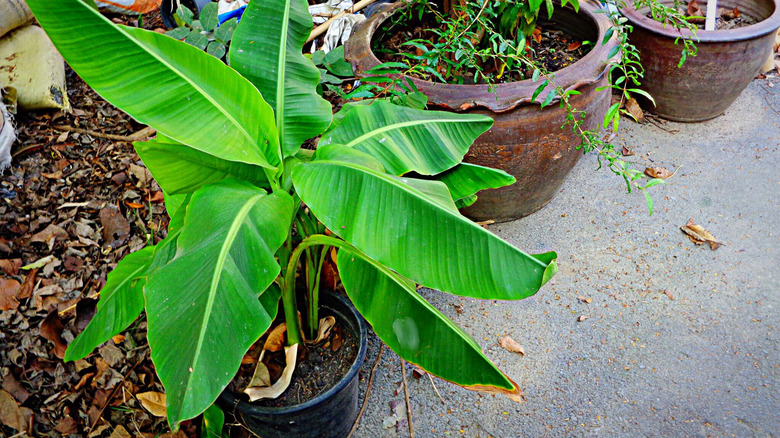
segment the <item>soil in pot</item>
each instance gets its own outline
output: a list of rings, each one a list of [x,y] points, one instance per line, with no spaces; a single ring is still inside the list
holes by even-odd
[[[732,9],[724,8],[718,8],[715,24],[715,30],[730,30],[752,25],[758,23],[757,19],[751,16],[742,14],[738,6]],[[702,10],[697,1],[690,1],[679,7],[678,10],[689,17],[688,21],[696,25],[699,30],[705,30],[705,21],[706,10]],[[653,20],[652,13],[648,12],[645,16]]]
[[[307,349],[300,354],[290,385],[281,396],[275,399],[264,399],[253,402],[254,405],[269,407],[286,407],[300,404],[312,399],[336,385],[342,377],[346,375],[358,352],[359,345],[355,334],[345,326],[343,322],[327,308],[323,308],[320,317],[336,316],[336,325],[332,328],[329,336],[317,345],[307,345]],[[236,376],[227,388],[239,395],[247,387],[254,373],[260,355],[267,336],[263,337],[251,347],[244,360],[248,364],[242,364]],[[277,381],[285,366],[284,351],[271,353],[267,365],[272,381]],[[275,321],[274,327],[282,321]]]
[[[381,62],[409,62],[415,66],[416,60],[410,60],[410,56],[421,56],[421,50],[404,43],[414,40],[435,41],[438,37],[432,29],[443,27],[432,13],[427,13],[420,18],[416,16],[408,20],[396,22],[379,28],[373,40],[373,50]],[[568,32],[558,27],[555,22],[547,22],[541,20],[533,36],[528,38],[528,50],[526,54],[544,70],[554,72],[570,65],[584,57],[592,46],[592,42],[584,42]],[[484,65],[485,74],[495,76],[495,83],[519,81],[530,78],[534,70],[524,65],[519,69],[498,76],[496,65]],[[474,71],[453,72],[450,76],[440,68],[440,72],[451,83],[474,84]],[[421,76],[421,79],[434,81],[438,78],[432,76]]]
[[[277,399],[264,399],[253,402],[256,406],[283,407],[297,405],[312,399],[336,385],[340,379],[346,375],[358,352],[358,341],[354,333],[346,327],[342,321],[327,308],[323,308],[320,317],[336,316],[336,325],[332,328],[328,337],[317,345],[309,345],[299,356],[290,385]],[[257,366],[257,360],[268,336],[264,336],[252,346],[244,357],[244,362],[251,362],[242,365],[235,377],[227,388],[239,395],[247,387]],[[270,356],[267,365],[272,381],[277,381],[285,366],[284,350],[265,355]],[[277,325],[283,321],[275,321],[272,327]]]

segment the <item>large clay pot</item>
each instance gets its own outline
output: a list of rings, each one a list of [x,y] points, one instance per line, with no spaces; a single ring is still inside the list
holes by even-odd
[[[217,402],[222,409],[235,418],[255,434],[264,438],[345,438],[358,417],[358,372],[365,359],[367,350],[367,328],[365,322],[354,306],[346,297],[324,289],[320,296],[321,316],[332,315],[348,330],[356,337],[358,350],[354,361],[345,376],[331,388],[312,399],[301,404],[282,408],[258,406],[244,400],[239,396],[227,390],[220,395]]]
[[[459,85],[443,84],[412,78],[415,84],[429,99],[429,108],[489,115],[495,120],[494,126],[476,140],[465,158],[466,162],[502,169],[515,177],[518,182],[508,187],[480,192],[476,203],[462,211],[474,220],[508,221],[526,216],[537,211],[549,202],[558,191],[569,172],[582,154],[578,149],[582,139],[566,124],[566,113],[557,103],[540,110],[540,102],[551,88],[544,91],[535,102],[531,98],[539,83],[529,80],[495,85],[494,90],[489,90],[487,85]],[[584,124],[586,129],[595,129],[603,119],[610,102],[610,92],[596,92],[596,88],[608,85],[605,62],[616,42],[610,40],[604,45],[599,43],[581,60],[555,73],[555,83],[566,89],[573,89],[582,93],[571,99],[575,108],[586,111],[588,116]],[[378,27],[394,13],[405,6],[405,1],[385,6],[361,24],[346,45],[346,59],[351,62],[358,76],[380,63],[371,49],[371,41]],[[583,41],[602,41],[611,23],[604,14],[595,12],[597,7],[589,2],[581,2],[579,14],[570,8],[557,8],[552,20],[554,26],[565,30]]]
[[[698,31],[698,55],[687,59],[681,68],[677,68],[682,50],[682,43],[675,44],[681,33],[669,26],[646,17],[644,9],[636,10],[631,6],[622,11],[634,28],[629,41],[638,48],[645,73],[641,88],[652,95],[657,106],[649,108],[661,117],[676,121],[693,122],[711,119],[723,113],[756,76],[772,50],[776,32],[780,26],[780,0],[719,0],[717,6],[731,9],[738,7],[742,15],[760,20],[758,24],[729,30]],[[706,11],[707,0],[699,0],[702,10]],[[692,37],[690,32],[682,30],[682,37]],[[661,4],[671,5],[673,0],[660,0]]]

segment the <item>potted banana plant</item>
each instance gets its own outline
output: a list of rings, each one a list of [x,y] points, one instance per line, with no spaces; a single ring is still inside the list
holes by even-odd
[[[167,236],[157,244],[125,256],[109,276],[93,320],[68,347],[66,361],[81,358],[132,323],[145,309],[152,362],[167,394],[167,419],[174,430],[181,421],[198,416],[213,404],[235,375],[247,350],[268,329],[279,308],[287,325],[287,345],[302,345],[315,329],[319,307],[318,279],[323,252],[338,247],[337,264],[347,296],[384,342],[402,357],[443,378],[467,388],[521,398],[520,388],[483,355],[478,343],[415,292],[418,283],[448,293],[484,299],[520,300],[537,292],[557,271],[555,252],[527,255],[459,214],[454,203],[483,189],[511,184],[515,179],[501,171],[461,162],[471,143],[493,124],[488,117],[416,110],[378,101],[370,105],[349,106],[334,118],[330,104],[318,95],[319,71],[300,51],[313,26],[304,0],[252,1],[233,37],[229,66],[198,49],[162,34],[114,24],[81,0],[27,0],[37,19],[74,70],[107,100],[158,131],[157,140],[134,144],[138,153],[164,191],[171,220]],[[305,140],[322,134],[318,150],[301,149]],[[296,276],[305,282],[301,301],[296,295]],[[294,436],[297,431],[277,430],[277,435]],[[336,436],[335,431],[325,430],[318,436]],[[341,420],[349,426],[354,417]]]

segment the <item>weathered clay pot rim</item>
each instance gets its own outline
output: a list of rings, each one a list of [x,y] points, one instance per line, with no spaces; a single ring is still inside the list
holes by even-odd
[[[698,43],[723,42],[741,41],[754,39],[777,31],[780,26],[780,0],[771,0],[774,6],[774,12],[770,17],[755,24],[739,28],[726,30],[717,30],[711,31],[699,30],[696,37],[689,31],[684,29],[679,31],[670,26],[665,26],[661,23],[647,17],[632,6],[628,6],[620,10],[629,20],[632,24],[637,25],[648,31],[675,39],[681,36],[690,37],[695,40],[698,36]]]
[[[494,90],[487,91],[488,86],[483,84],[442,84],[413,77],[409,77],[421,92],[429,96],[432,105],[457,111],[461,111],[481,107],[497,113],[509,111],[523,104],[534,102],[532,95],[541,82],[535,82],[529,79],[521,81],[498,84],[494,85]],[[608,18],[599,19],[597,11],[599,7],[589,2],[581,2],[579,13],[587,20],[592,21],[598,34],[596,46],[582,58],[571,65],[554,72],[554,82],[567,90],[574,90],[599,81],[608,70],[605,65],[610,51],[616,46],[616,37],[611,38],[606,44],[597,43],[602,41],[610,24]],[[381,63],[371,49],[371,40],[375,32],[383,22],[390,18],[393,13],[407,6],[405,1],[401,0],[396,2],[384,5],[372,16],[358,25],[355,34],[346,44],[346,58],[353,66],[358,76],[363,76],[362,71],[369,70]],[[446,87],[464,97],[459,99],[442,102],[435,99],[436,90]],[[548,92],[553,88],[549,86],[537,97],[536,102],[540,104]],[[475,98],[475,89],[484,89],[483,94],[488,98]],[[367,44],[363,38],[354,38],[360,32],[368,32]],[[598,65],[598,68],[588,68],[589,65]],[[554,103],[560,99],[556,97]]]

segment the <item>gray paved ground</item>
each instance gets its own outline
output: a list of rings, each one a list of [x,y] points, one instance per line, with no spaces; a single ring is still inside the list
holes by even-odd
[[[780,244],[780,78],[776,76],[753,82],[726,114],[702,124],[623,124],[621,137],[637,154],[638,168],[653,165],[680,170],[668,185],[653,191],[657,212],[649,217],[641,193],[626,194],[620,179],[604,171],[594,172],[595,156],[585,156],[571,174],[562,191],[547,207],[530,217],[490,228],[498,235],[528,252],[558,251],[560,272],[536,296],[517,302],[490,302],[454,297],[430,291],[424,295],[472,335],[496,364],[523,387],[528,402],[519,405],[503,397],[476,394],[435,378],[443,403],[426,377],[415,381],[407,365],[414,431],[417,437],[459,436],[472,437],[592,437],[705,437],[710,436],[771,437],[780,435],[780,349],[778,345]],[[369,403],[355,437],[408,437],[408,429],[383,428],[383,420],[391,415],[390,401],[403,399],[403,392],[394,396],[401,380],[399,358],[387,349],[378,367]],[[715,251],[693,244],[679,230],[691,217],[727,245]],[[497,345],[499,336],[510,335],[525,347],[525,358],[505,351]],[[363,372],[362,392],[377,354],[378,343],[374,337]],[[594,299],[589,305],[577,300],[578,296]],[[464,312],[459,315],[453,306],[461,302]]]

